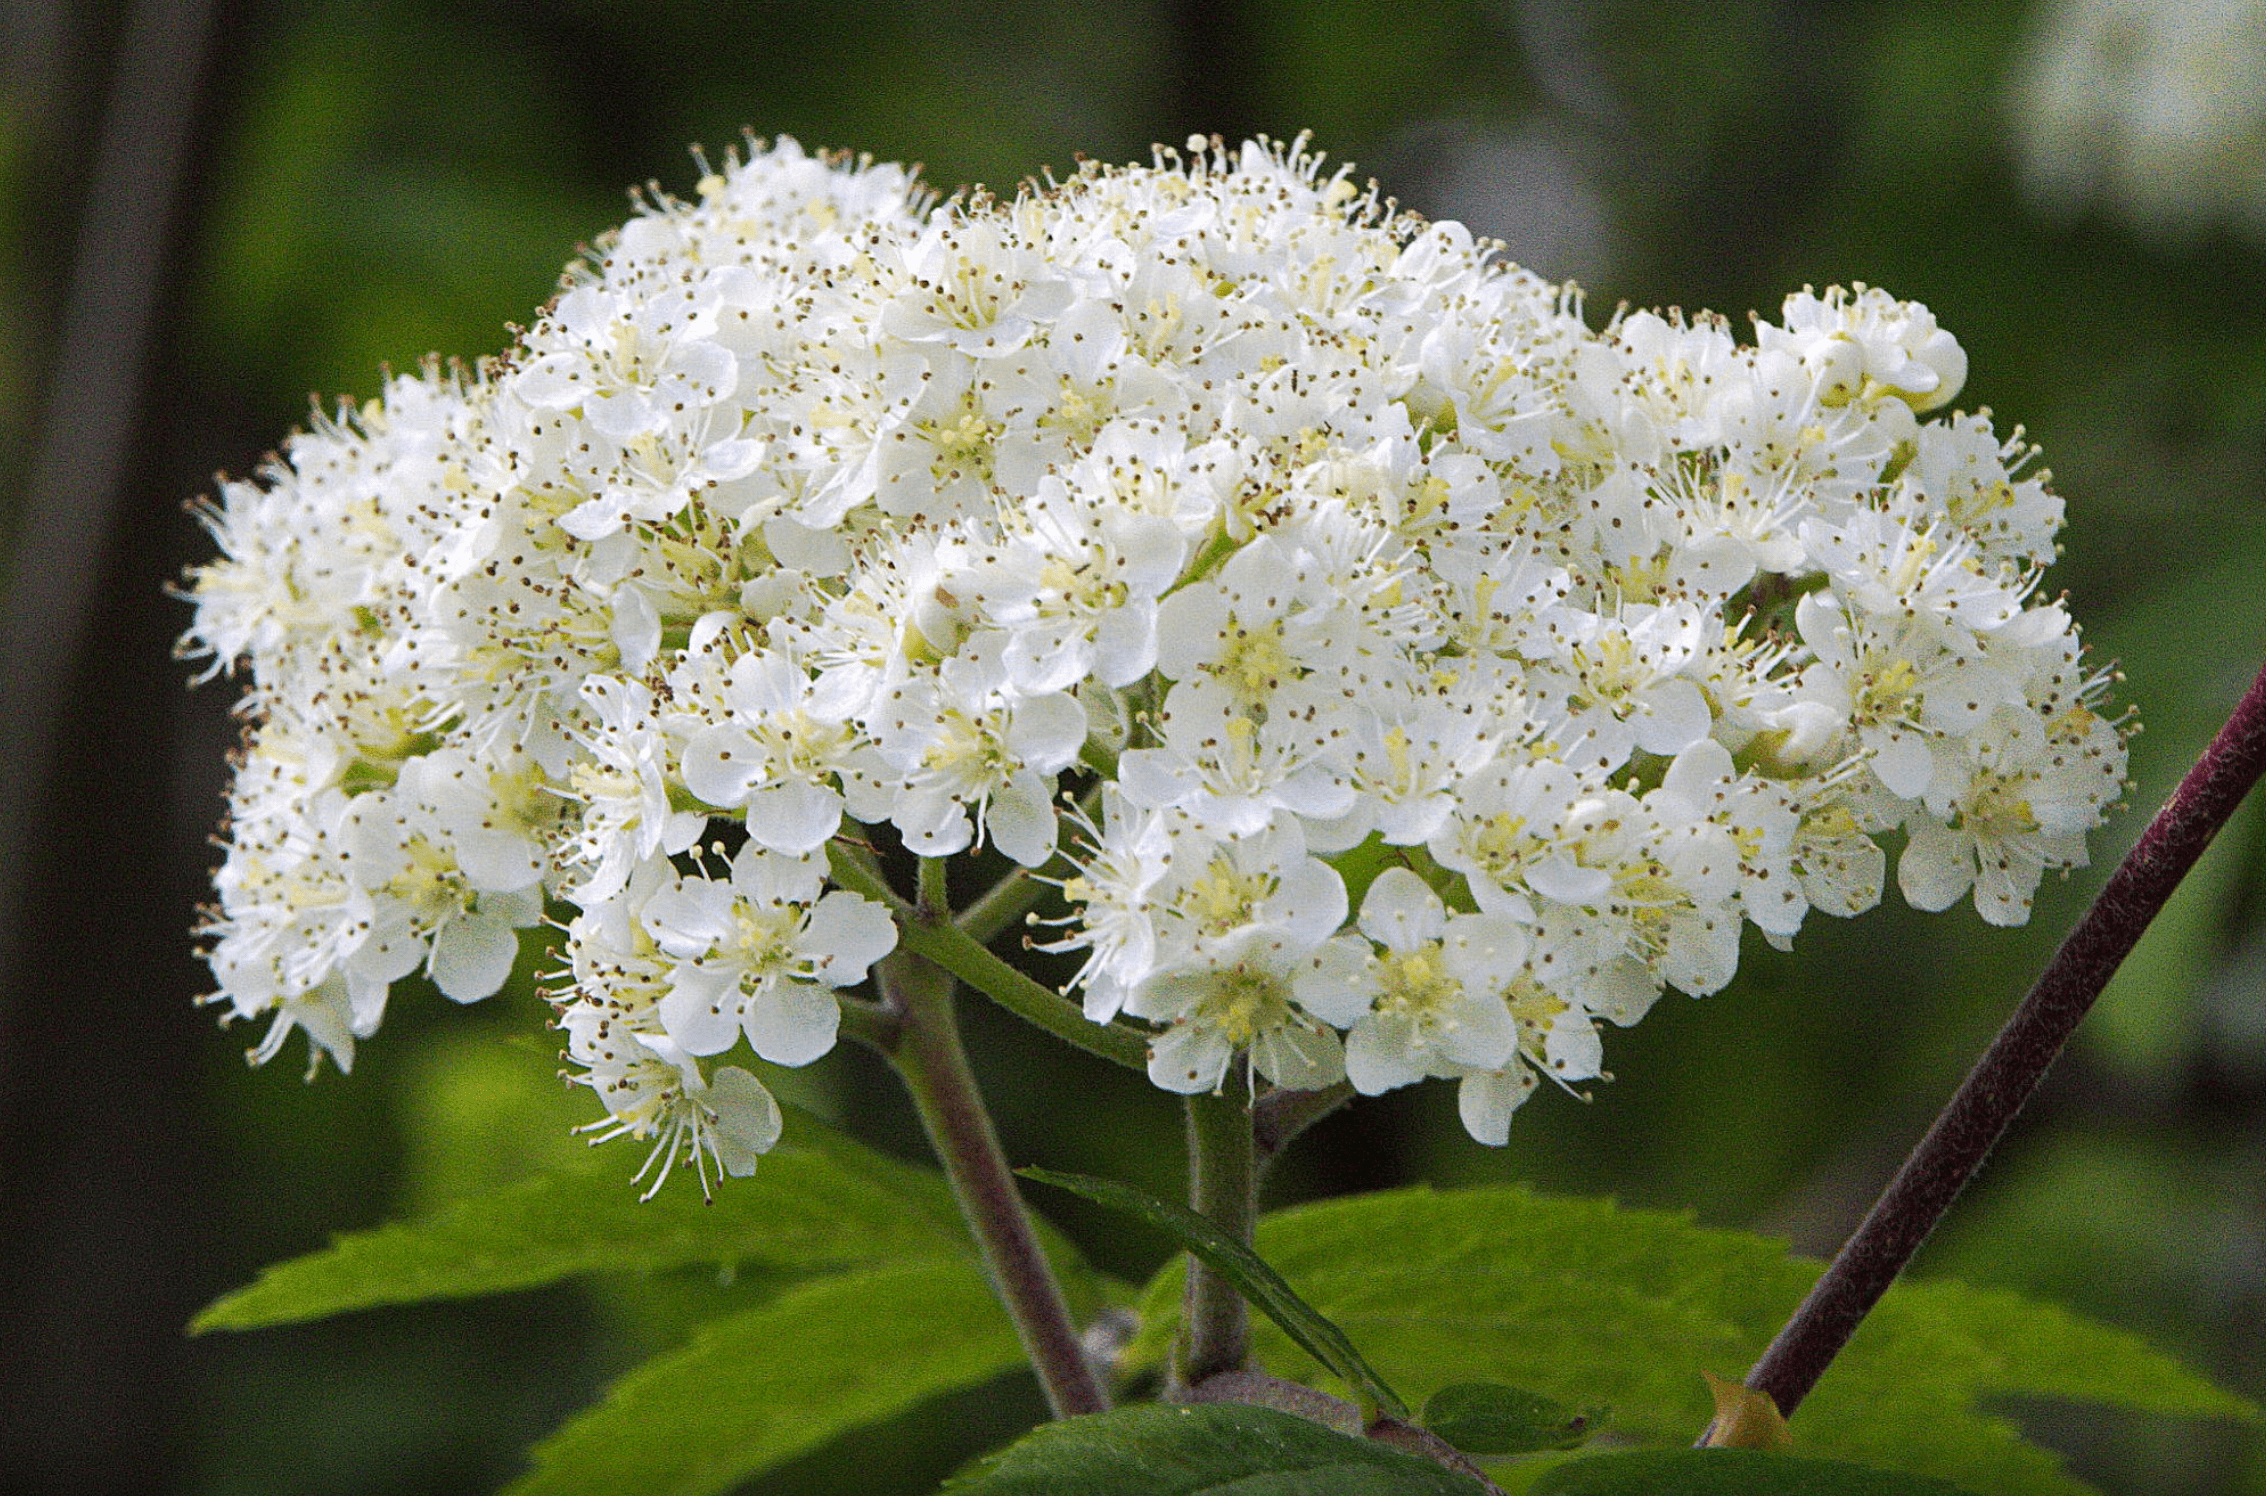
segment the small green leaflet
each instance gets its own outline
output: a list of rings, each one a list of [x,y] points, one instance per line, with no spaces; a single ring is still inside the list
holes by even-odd
[[[1344,1328],[1394,1383],[1423,1398],[1453,1382],[1498,1380],[1573,1404],[1611,1403],[1615,1432],[1645,1443],[1685,1446],[1707,1422],[1712,1404],[1699,1374],[1742,1375],[1821,1270],[1758,1235],[1696,1227],[1687,1217],[1499,1187],[1442,1192],[1416,1188],[1327,1201],[1275,1213],[1260,1221],[1256,1247],[1332,1322]],[[2007,1394],[2076,1399],[2171,1416],[2255,1419],[2257,1410],[2132,1336],[2015,1295],[1923,1280],[1892,1289],[1792,1422],[1800,1452],[1945,1479],[1992,1496],[2078,1496],[2089,1489],[1985,1402]],[[1174,1264],[1149,1285],[1128,1366],[1161,1363],[1177,1324],[1181,1270]],[[1329,1386],[1327,1362],[1258,1324],[1254,1349],[1272,1373]]]
[[[728,1181],[706,1205],[695,1189],[669,1189],[644,1204],[625,1178],[606,1173],[543,1176],[460,1200],[427,1218],[339,1236],[328,1249],[270,1267],[256,1281],[209,1306],[191,1325],[193,1332],[286,1324],[374,1306],[470,1296],[531,1287],[586,1273],[659,1270],[701,1263],[794,1277],[875,1263],[956,1258],[972,1252],[940,1175],[890,1160],[797,1113],[788,1138],[749,1178]]]
[[[654,1357],[622,1378],[599,1404],[572,1419],[533,1451],[535,1470],[507,1489],[505,1496],[711,1496],[846,1434],[951,1391],[984,1383],[1026,1365],[1015,1333],[973,1258],[855,1271],[797,1286],[767,1305],[705,1324],[686,1347]]]
[[[1037,1168],[1019,1169],[1021,1176],[1062,1188],[1109,1207],[1134,1215],[1169,1234],[1219,1274],[1311,1356],[1336,1373],[1362,1400],[1403,1421],[1410,1417],[1407,1406],[1361,1356],[1345,1333],[1301,1298],[1279,1274],[1249,1248],[1229,1238],[1211,1222],[1187,1208],[1125,1183],[1096,1177]]]
[[[1426,1402],[1422,1425],[1460,1450],[1475,1454],[1496,1456],[1575,1448],[1588,1439],[1603,1423],[1609,1410],[1597,1406],[1577,1412],[1561,1403],[1527,1391],[1491,1383],[1466,1382],[1443,1387]]]
[[[1930,1478],[1840,1462],[1736,1449],[1638,1451],[1594,1456],[1555,1467],[1538,1478],[1529,1489],[1529,1496],[1968,1496],[1962,1489]]]
[[[1213,1496],[1460,1496],[1479,1496],[1478,1484],[1426,1460],[1341,1434],[1289,1414],[1240,1404],[1171,1406],[1145,1404],[1046,1425],[947,1484],[946,1496]]]

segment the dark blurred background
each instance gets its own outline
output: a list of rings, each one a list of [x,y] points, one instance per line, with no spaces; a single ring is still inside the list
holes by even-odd
[[[164,589],[205,547],[182,501],[253,465],[320,399],[373,394],[383,365],[499,351],[578,243],[625,216],[627,183],[691,189],[690,142],[720,152],[746,129],[925,162],[932,183],[1009,185],[1050,164],[1143,157],[1151,140],[1305,130],[1422,213],[1465,219],[1546,275],[1579,279],[1595,321],[1621,302],[1773,310],[1788,289],[1863,278],[1929,304],[1973,355],[1967,395],[2042,442],[2069,504],[2068,557],[2054,576],[2144,712],[2131,809],[2096,845],[2110,863],[2229,707],[2266,649],[2266,13],[2262,0],[1902,0],[1898,3],[1192,0],[1185,3],[785,5],[701,0],[180,0],[109,4],[0,0],[0,515],[8,539],[0,729],[0,1492],[479,1493],[515,1473],[526,1445],[732,1291],[700,1282],[600,1285],[233,1338],[185,1339],[189,1314],[269,1261],[567,1156],[550,1041],[526,981],[475,1010],[403,995],[350,1078],[243,1066],[246,1038],[209,1022],[189,938],[233,731],[225,682],[192,691],[167,650],[188,614]],[[2048,887],[2022,933],[1887,906],[1854,925],[1817,918],[1792,958],[1753,946],[1738,984],[1703,1004],[1672,998],[1608,1049],[1616,1083],[1532,1100],[1500,1152],[1464,1139],[1446,1085],[1365,1102],[1315,1132],[1276,1180],[1277,1200],[1411,1181],[1527,1180],[1835,1246],[2098,883],[2098,872]],[[2255,808],[2230,828],[2129,967],[1921,1269],[2040,1293],[2141,1333],[2256,1396],[2266,1388],[2266,857]],[[1176,1186],[1178,1123],[1167,1099],[979,1012],[980,1063],[1017,1158]],[[2239,1431],[2029,1405],[2006,1409],[2113,1492],[2266,1492],[2266,1439]],[[846,1480],[822,1453],[760,1490],[918,1490],[1033,1406],[1012,1384],[922,1411],[863,1451]],[[793,1079],[797,1098],[889,1148],[918,1151],[907,1110],[873,1066],[846,1052]],[[1104,1266],[1145,1274],[1163,1244],[1065,1212]]]

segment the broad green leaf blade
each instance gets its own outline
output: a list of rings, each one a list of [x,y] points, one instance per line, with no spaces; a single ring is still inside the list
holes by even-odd
[[[1193,1211],[1129,1184],[1097,1177],[1035,1168],[1017,1171],[1025,1177],[1056,1186],[1137,1217],[1167,1233],[1223,1277],[1251,1304],[1259,1309],[1306,1352],[1338,1375],[1349,1387],[1391,1416],[1405,1420],[1410,1416],[1406,1404],[1366,1362],[1343,1331],[1300,1297],[1283,1277],[1249,1248],[1222,1233],[1213,1223]]]
[[[1960,1488],[1931,1478],[1841,1462],[1736,1449],[1638,1451],[1589,1457],[1552,1468],[1529,1488],[1530,1496],[1967,1496]]]
[[[1698,1227],[1681,1215],[1618,1209],[1606,1201],[1552,1200],[1509,1187],[1450,1192],[1394,1191],[1304,1206],[1263,1219],[1257,1248],[1397,1383],[1422,1398],[1455,1381],[1498,1380],[1573,1404],[1610,1403],[1616,1432],[1649,1443],[1685,1446],[1707,1422],[1712,1404],[1700,1373],[1742,1376],[1821,1270],[1769,1239]],[[2255,1418],[2256,1410],[2131,1336],[2007,1294],[1921,1281],[1894,1288],[1792,1421],[1797,1452],[1934,1476],[1998,1496],[2074,1496],[2088,1489],[2005,1419],[1982,1412],[1985,1400],[2008,1393],[2077,1398],[2173,1416]],[[1179,1270],[1171,1266],[1149,1287],[1131,1360],[1154,1365],[1169,1344],[1179,1304]],[[1258,1325],[1254,1346],[1269,1372],[1304,1379],[1324,1374],[1294,1343]]]
[[[767,1305],[705,1325],[686,1347],[654,1358],[622,1378],[599,1404],[569,1422],[534,1450],[534,1470],[506,1490],[508,1496],[710,1496],[864,1425],[888,1418],[944,1393],[982,1383],[1024,1364],[1019,1341],[973,1258],[860,1270],[797,1286]]]
[[[2026,1452],[2012,1423],[1973,1412],[1982,1399],[2010,1395],[2063,1398],[2164,1416],[2256,1420],[2259,1410],[2129,1334],[2004,1290],[1981,1290],[1956,1281],[1922,1281],[1900,1284],[1882,1301],[1791,1422],[1798,1453],[1831,1453],[1869,1464],[1928,1470],[1996,1495],[1983,1470],[1962,1473],[1957,1464],[1968,1441],[1985,1426]],[[1926,1406],[1946,1410],[1938,1420],[1883,1418],[1883,1409]],[[2078,1489],[2064,1476],[2061,1489]]]
[[[1150,1403],[1044,1426],[946,1485],[948,1496],[1266,1496],[1479,1496],[1478,1484],[1428,1461],[1330,1430],[1290,1414],[1244,1405],[1163,1406]]]
[[[544,1176],[460,1201],[428,1218],[340,1236],[329,1249],[267,1268],[256,1282],[212,1304],[192,1323],[191,1330],[246,1329],[308,1320],[356,1309],[527,1288],[583,1273],[655,1270],[705,1263],[791,1275],[837,1270],[866,1263],[932,1260],[972,1252],[940,1175],[884,1157],[798,1114],[786,1141],[764,1159],[753,1177],[726,1181],[706,1205],[696,1189],[669,1189],[644,1203],[626,1178],[609,1173]]]
[[[1492,1383],[1468,1382],[1444,1387],[1426,1402],[1422,1426],[1464,1452],[1495,1456],[1575,1448],[1602,1426],[1607,1410],[1593,1406],[1578,1412],[1559,1402],[1528,1391]]]

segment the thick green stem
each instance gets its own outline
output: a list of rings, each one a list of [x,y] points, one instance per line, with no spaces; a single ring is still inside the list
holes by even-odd
[[[1189,1096],[1187,1103],[1191,1208],[1241,1245],[1251,1245],[1256,1220],[1257,1162],[1251,1111],[1232,1073],[1227,1094]],[[1190,1388],[1217,1374],[1242,1370],[1248,1358],[1249,1330],[1247,1305],[1236,1289],[1202,1262],[1190,1257],[1181,1337],[1176,1369],[1179,1383]]]
[[[828,847],[834,881],[842,887],[883,904],[899,922],[900,949],[925,958],[1019,1016],[1076,1047],[1134,1069],[1146,1069],[1148,1044],[1132,1030],[1088,1021],[1080,1006],[1011,966],[951,922],[948,911],[923,912],[907,902],[838,841]]]
[[[1043,1254],[976,1083],[958,1029],[951,976],[938,968],[901,952],[885,960],[876,975],[904,1012],[902,1027],[889,1056],[902,1075],[964,1215],[980,1245],[995,1288],[1008,1311],[1057,1418],[1107,1410],[1107,1393],[1086,1359],[1061,1288]]]

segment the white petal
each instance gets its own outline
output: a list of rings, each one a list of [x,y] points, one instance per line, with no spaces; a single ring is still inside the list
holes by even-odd
[[[1073,697],[1059,692],[1028,699],[1016,706],[1003,738],[1006,744],[1028,767],[1042,774],[1052,774],[1075,762],[1088,733],[1086,713]]]
[[[752,840],[733,858],[731,885],[736,894],[760,906],[814,903],[828,876],[825,859],[810,854],[791,854],[772,850]]]
[[[1194,787],[1171,751],[1159,749],[1137,749],[1121,754],[1119,788],[1130,803],[1142,809],[1162,809],[1176,805],[1189,796]]]
[[[1448,921],[1442,957],[1450,974],[1472,992],[1500,993],[1523,967],[1532,940],[1524,926],[1511,916],[1496,913],[1457,916]]]
[[[686,787],[703,802],[724,809],[744,804],[752,785],[765,773],[761,749],[744,729],[728,724],[706,726],[694,734],[683,751],[679,768]]]
[[[1334,1027],[1345,1029],[1369,1012],[1374,997],[1369,983],[1370,951],[1365,942],[1350,936],[1330,940],[1297,968],[1292,981],[1293,994],[1299,1006]]]
[[[1155,1086],[1181,1095],[1213,1091],[1220,1085],[1234,1051],[1217,1029],[1206,1024],[1180,1024],[1154,1038],[1148,1056],[1148,1073]]]
[[[1474,994],[1456,1006],[1439,1047],[1443,1057],[1457,1064],[1495,1070],[1509,1063],[1517,1052],[1518,1032],[1516,1022],[1502,999],[1491,993],[1483,995]]]
[[[899,828],[908,847],[923,857],[947,856],[963,850],[972,842],[973,830],[965,811],[946,790],[917,786],[898,795],[891,819]]]
[[[711,1078],[703,1100],[715,1112],[714,1152],[727,1174],[742,1178],[754,1172],[757,1158],[775,1146],[783,1130],[783,1117],[775,1098],[750,1072],[738,1067],[721,1067]]]
[[[1559,1014],[1554,1021],[1545,1044],[1545,1054],[1553,1073],[1566,1080],[1589,1079],[1601,1074],[1603,1051],[1602,1037],[1594,1026],[1576,1011]]]
[[[1579,866],[1571,857],[1560,855],[1548,859],[1525,871],[1525,881],[1536,892],[1559,903],[1577,906],[1592,906],[1602,903],[1611,892],[1612,880],[1609,871]]]
[[[1093,652],[1084,621],[1076,619],[1048,619],[1017,628],[1002,658],[1010,681],[1017,691],[1037,695],[1068,690],[1086,674]]]
[[[1312,947],[1336,933],[1345,922],[1349,906],[1342,875],[1318,858],[1299,856],[1282,870],[1276,891],[1262,906],[1263,917],[1283,925],[1297,947]]]
[[[829,989],[795,981],[772,982],[747,1003],[744,1016],[747,1036],[756,1053],[765,1060],[787,1066],[801,1066],[822,1057],[834,1047],[840,1019],[839,1004]]]
[[[1214,584],[1201,583],[1184,588],[1164,599],[1158,607],[1156,668],[1175,681],[1191,679],[1201,666],[1218,658],[1230,620],[1228,601]]]
[[[1427,1069],[1412,1058],[1407,1020],[1394,1020],[1374,1014],[1357,1021],[1346,1038],[1344,1061],[1347,1078],[1362,1095],[1374,1095],[1424,1079]]]
[[[1912,907],[1929,913],[1947,909],[1966,893],[1974,880],[1974,863],[1970,840],[1927,818],[1914,818],[1909,827],[1909,843],[1898,861],[1897,878],[1903,896]]]
[[[476,1001],[495,993],[509,976],[518,953],[518,941],[512,930],[495,920],[477,915],[451,920],[435,936],[430,967],[433,978],[444,994],[458,1002]]]
[[[367,936],[347,960],[348,970],[355,975],[376,982],[389,983],[408,975],[427,959],[428,948],[424,934],[414,929],[407,909],[389,899],[379,900],[378,913]]]
[[[1871,761],[1874,771],[1892,793],[1903,799],[1916,799],[1926,793],[1935,775],[1935,760],[1925,739],[1915,733],[1900,731],[1864,733],[1867,744],[1876,750]]]
[[[1534,1076],[1524,1065],[1515,1065],[1502,1071],[1477,1073],[1465,1076],[1460,1083],[1458,1097],[1459,1114],[1470,1136],[1476,1141],[1489,1146],[1505,1145],[1512,1115],[1534,1087]]]
[[[1581,996],[1590,1011],[1620,1026],[1627,1027],[1639,1022],[1661,996],[1661,987],[1641,963],[1625,957],[1610,962],[1602,968]]]
[[[820,980],[831,987],[848,987],[862,980],[872,965],[896,947],[899,932],[884,906],[853,893],[838,891],[827,894],[811,911],[796,947],[812,959]]]
[[[1691,996],[1706,996],[1722,989],[1736,973],[1742,920],[1736,911],[1726,906],[1712,904],[1674,918],[1662,964],[1662,973],[1669,983]]]
[[[1056,851],[1059,830],[1049,797],[1049,783],[1026,770],[992,799],[986,815],[986,829],[993,845],[1022,866],[1036,868],[1050,860]]]
[[[1645,693],[1630,725],[1634,728],[1638,746],[1653,754],[1677,755],[1706,737],[1712,724],[1712,715],[1703,694],[1695,683],[1680,678],[1662,682]]]
[[[543,868],[541,849],[535,842],[513,831],[471,829],[458,832],[455,839],[458,866],[473,889],[481,893],[511,893],[529,889],[541,879]]]
[[[834,789],[794,778],[759,789],[749,798],[746,821],[750,838],[778,852],[798,855],[809,854],[822,846],[838,831],[845,802]]]
[[[1155,604],[1137,600],[1105,613],[1095,624],[1093,646],[1096,673],[1103,684],[1117,689],[1136,683],[1155,666],[1158,654]]]
[[[640,587],[624,586],[616,589],[613,596],[614,614],[611,635],[620,652],[623,666],[630,672],[642,672],[658,652],[662,636],[661,621],[652,601]]]
[[[724,1052],[736,1043],[741,1033],[740,1009],[743,998],[734,972],[708,970],[687,965],[678,969],[676,983],[657,1005],[665,1034],[690,1055],[706,1055]]]
[[[664,952],[677,959],[692,959],[706,954],[718,941],[731,937],[736,928],[732,915],[732,892],[728,887],[705,879],[694,879],[662,888],[646,902],[639,917]]]
[[[1365,895],[1358,926],[1364,934],[1395,952],[1410,953],[1426,942],[1438,940],[1447,930],[1447,916],[1441,900],[1419,875],[1406,868],[1392,867],[1379,874]]]
[[[1256,1035],[1251,1048],[1253,1066],[1263,1077],[1290,1090],[1314,1090],[1333,1085],[1345,1075],[1343,1045],[1337,1034],[1327,1029],[1310,1029],[1294,1022]]]

